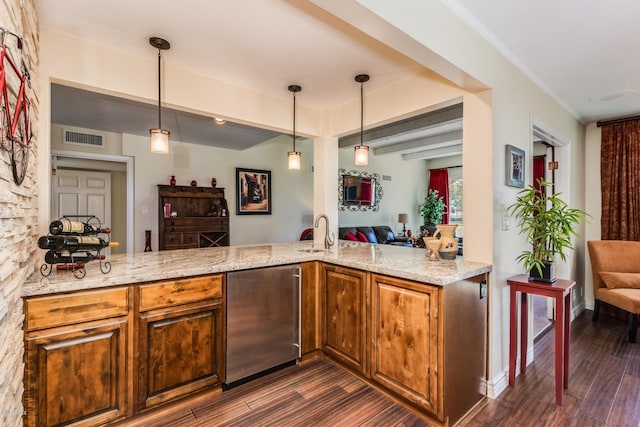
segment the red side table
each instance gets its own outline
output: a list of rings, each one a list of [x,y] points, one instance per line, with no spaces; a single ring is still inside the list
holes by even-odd
[[[530,281],[526,275],[517,275],[506,280],[510,286],[510,338],[509,361],[509,385],[513,387],[515,380],[515,375],[517,347],[517,299],[516,292],[521,292],[521,357],[521,372],[526,373],[527,335],[528,325],[527,294],[537,295],[555,298],[556,304],[555,339],[555,369],[556,403],[562,406],[563,388],[568,388],[568,382],[570,323],[570,300],[571,290],[575,285],[575,281],[559,279],[552,284]]]

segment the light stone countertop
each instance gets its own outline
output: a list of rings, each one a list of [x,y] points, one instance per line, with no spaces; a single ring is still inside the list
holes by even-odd
[[[491,271],[491,264],[464,261],[461,256],[454,260],[428,261],[425,249],[341,241],[329,250],[313,249],[312,242],[303,241],[299,242],[179,250],[115,255],[107,257],[113,269],[105,275],[100,270],[99,260],[86,263],[86,276],[79,280],[70,271],[57,270],[54,265],[50,277],[43,277],[37,269],[23,287],[22,296],[31,296],[98,288],[199,275],[318,260],[329,263],[416,281],[443,286]]]

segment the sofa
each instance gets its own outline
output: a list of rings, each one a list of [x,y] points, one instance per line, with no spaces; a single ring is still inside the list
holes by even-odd
[[[344,240],[349,240],[373,243],[382,244],[390,244],[400,246],[413,246],[413,240],[410,238],[396,236],[389,226],[354,226],[350,227],[339,227],[338,238]]]
[[[619,308],[629,313],[629,342],[635,343],[638,323],[638,314],[640,314],[640,241],[603,240],[587,242],[592,268],[595,305],[592,320],[597,322],[601,303],[603,302]]]

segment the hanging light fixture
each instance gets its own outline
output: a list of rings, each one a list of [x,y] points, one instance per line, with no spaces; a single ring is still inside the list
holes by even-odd
[[[363,86],[365,81],[366,83],[369,79],[369,75],[365,74],[360,74],[355,77],[355,81],[361,84],[361,118],[360,141],[360,145],[355,147],[355,165],[363,166],[368,165],[368,161],[369,147],[363,144],[363,128],[364,106],[364,97]]]
[[[170,131],[162,129],[161,122],[161,51],[170,49],[170,43],[167,41],[159,37],[151,37],[149,40],[150,45],[158,49],[158,129],[150,129],[151,153],[169,154],[169,139]]]
[[[288,85],[288,90],[293,93],[293,150],[288,153],[288,169],[293,170],[299,170],[301,167],[301,153],[297,151],[295,147],[296,139],[296,133],[295,129],[296,119],[296,93],[301,91],[301,86],[297,85]]]

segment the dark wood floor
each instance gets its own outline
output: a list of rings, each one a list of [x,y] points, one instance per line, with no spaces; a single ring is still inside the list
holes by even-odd
[[[232,426],[236,427],[249,426],[371,426],[429,426],[421,418],[370,387],[358,378],[328,361],[314,360],[300,365],[287,368],[213,396],[206,396],[189,402],[188,406],[169,411],[164,411],[140,422],[128,422],[126,426],[172,426]]]
[[[555,404],[554,354],[554,331],[549,331],[534,344],[535,361],[527,367],[526,374],[518,376],[514,387],[509,387],[495,400],[488,399],[460,424],[466,426],[611,426],[640,426],[640,343],[632,344],[628,342],[627,322],[601,314],[598,323],[591,322],[592,311],[584,311],[572,324],[569,386],[564,394],[562,407]]]
[[[626,322],[602,315],[597,323],[591,323],[591,312],[585,312],[572,323],[572,335],[569,388],[565,393],[562,407],[555,404],[553,365],[553,330],[547,333],[535,343],[535,362],[528,367],[526,374],[517,377],[515,386],[506,390],[496,399],[487,399],[460,423],[467,426],[640,426],[640,344],[627,343]],[[353,375],[327,361],[313,361],[297,367],[291,367],[219,394],[192,399],[187,404],[157,413],[154,417],[127,424],[141,426],[427,426],[427,422],[369,387]]]

